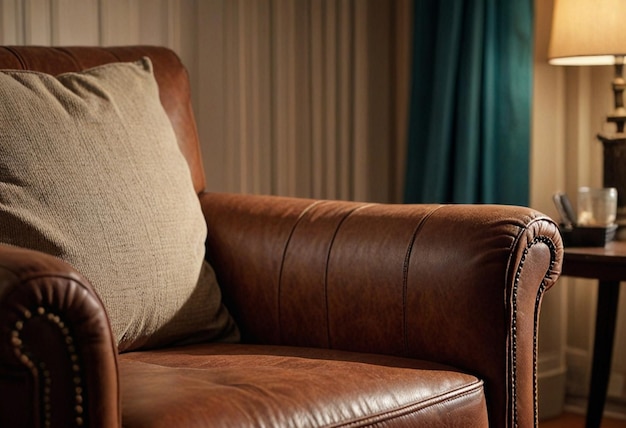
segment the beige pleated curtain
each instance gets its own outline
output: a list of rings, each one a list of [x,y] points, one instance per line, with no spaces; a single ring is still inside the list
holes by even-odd
[[[211,150],[205,154],[209,187],[236,191],[297,196],[382,201],[398,201],[401,196],[404,165],[404,146],[409,85],[408,79],[411,18],[409,0],[388,1],[374,0],[229,0],[199,3],[201,12],[210,18],[199,28],[203,98],[199,100],[200,108],[199,126],[203,135],[209,135]]]

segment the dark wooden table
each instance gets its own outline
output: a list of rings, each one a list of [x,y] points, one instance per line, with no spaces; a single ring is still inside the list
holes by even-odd
[[[626,281],[626,242],[620,241],[614,241],[603,247],[566,247],[563,265],[562,274],[568,276],[594,279],[598,279],[598,294],[592,372],[586,421],[586,428],[596,428],[600,427],[608,387],[617,315],[617,307],[620,281]]]

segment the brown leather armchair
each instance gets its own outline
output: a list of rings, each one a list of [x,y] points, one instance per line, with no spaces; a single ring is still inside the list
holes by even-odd
[[[541,297],[559,276],[563,251],[558,229],[550,219],[528,208],[479,205],[388,205],[204,192],[204,178],[186,71],[173,51],[156,47],[86,48],[0,47],[0,68],[23,68],[55,74],[111,62],[151,57],[160,89],[162,102],[174,127],[181,148],[189,164],[209,229],[205,255],[215,269],[226,303],[242,333],[241,344],[208,343],[118,354],[105,309],[90,284],[67,264],[42,253],[0,244],[0,427],[259,427],[302,426],[523,427],[537,426],[537,337]],[[43,301],[64,319],[36,312],[17,320],[15,308],[43,307]],[[79,354],[81,366],[72,360]],[[13,332],[20,327],[19,340]]]

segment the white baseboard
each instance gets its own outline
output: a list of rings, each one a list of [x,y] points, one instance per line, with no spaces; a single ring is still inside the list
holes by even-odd
[[[566,368],[564,366],[547,371],[538,373],[538,407],[539,419],[542,420],[560,415],[563,411],[565,400],[566,372]]]

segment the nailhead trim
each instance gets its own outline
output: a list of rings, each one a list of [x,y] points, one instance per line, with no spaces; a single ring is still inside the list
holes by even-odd
[[[45,427],[51,427],[51,392],[52,380],[50,372],[44,362],[35,363],[31,354],[24,346],[21,336],[25,323],[33,318],[33,313],[28,310],[24,310],[21,319],[15,322],[14,327],[11,333],[11,342],[15,354],[20,361],[35,374],[39,372],[43,381],[43,423]],[[80,361],[74,345],[70,330],[58,315],[40,306],[34,311],[36,317],[44,318],[59,328],[72,363],[73,380],[75,393],[74,402],[75,422],[77,426],[83,426],[84,422],[84,410],[83,405],[84,401],[83,392]]]
[[[513,289],[512,308],[513,317],[512,322],[512,346],[513,354],[511,359],[513,380],[512,385],[512,389],[513,423],[516,428],[518,426],[517,401],[517,355],[515,351],[517,348],[517,297],[519,282],[526,258],[531,248],[535,245],[539,243],[545,244],[550,250],[550,266],[543,279],[538,290],[534,314],[535,312],[533,340],[533,354],[534,374],[533,378],[534,410],[534,415],[535,427],[537,424],[538,418],[537,399],[538,395],[537,374],[537,347],[538,313],[540,298],[544,291],[546,286],[546,281],[554,266],[556,255],[556,248],[553,242],[550,238],[543,236],[539,236],[534,238],[532,242],[528,244],[523,253],[516,273]]]

